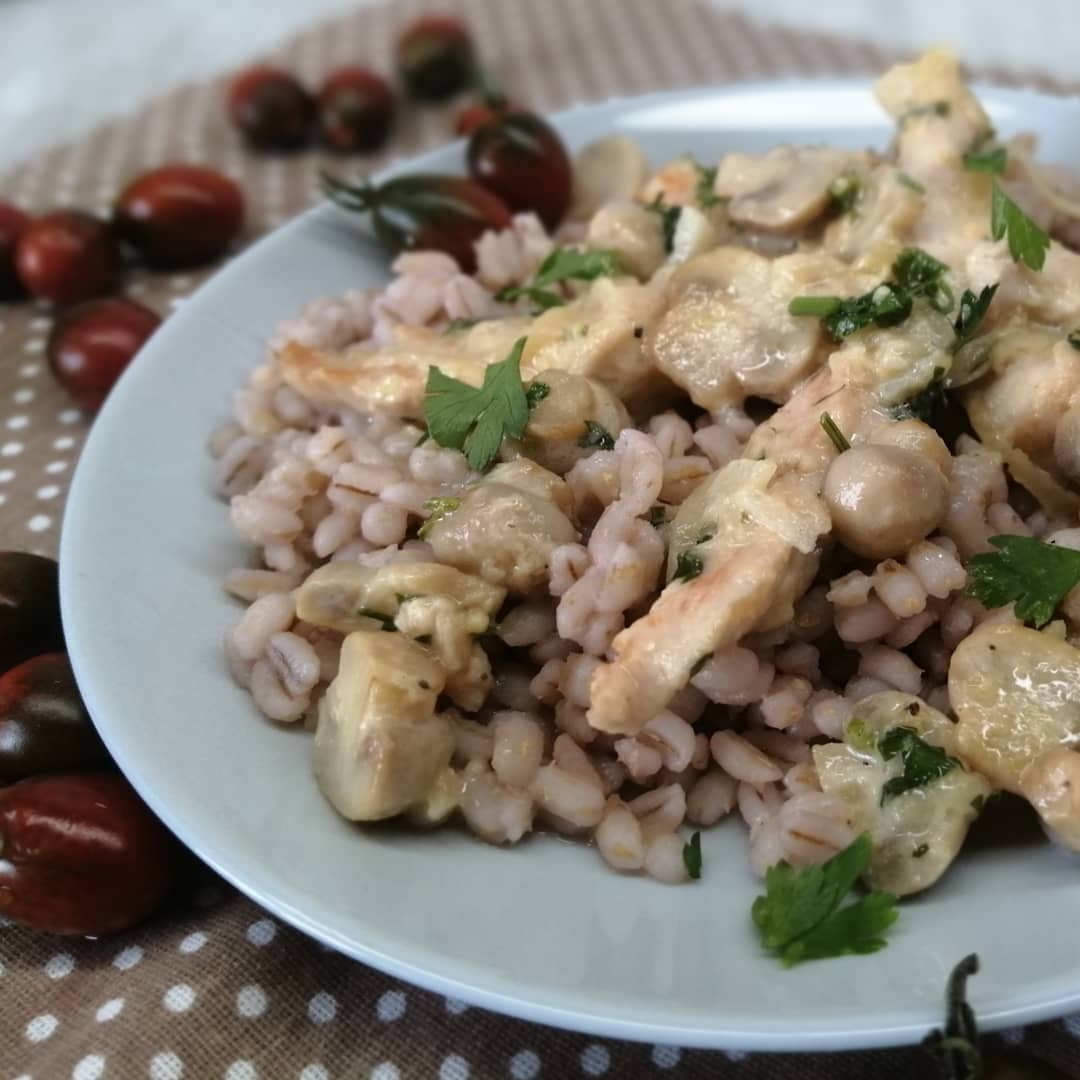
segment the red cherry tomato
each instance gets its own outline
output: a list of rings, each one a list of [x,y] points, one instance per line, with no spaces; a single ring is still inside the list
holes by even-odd
[[[509,112],[474,131],[470,137],[467,149],[468,170],[472,178],[495,193],[514,211],[534,211],[548,228],[555,229],[565,214],[572,196],[572,169],[568,153],[558,133],[541,118],[529,112]]]
[[[314,104],[311,97],[295,77],[286,71],[269,65],[259,65],[238,73],[230,85],[227,97],[228,112],[233,123],[251,147],[268,150],[295,150],[307,144],[314,115]]]
[[[152,266],[170,268],[189,266],[212,261],[224,253],[240,231],[244,217],[244,197],[239,187],[229,178],[211,169],[196,165],[170,164],[148,171],[129,184],[119,196],[114,213],[114,226],[119,236],[133,246],[144,260]]]
[[[62,305],[72,304],[112,291],[116,284],[121,270],[121,256],[117,239],[105,222],[83,211],[60,210],[32,219],[22,231],[16,246],[16,266],[20,279],[34,296]]]
[[[475,63],[474,51],[470,35],[461,19],[447,15],[432,14],[418,18],[405,29],[398,41],[396,55],[398,73],[411,97],[423,101],[441,101],[464,89],[473,79]]]
[[[344,153],[373,151],[385,142],[389,134],[394,113],[394,98],[392,90],[385,80],[375,73],[362,67],[352,66],[334,71],[322,86],[318,98],[318,125],[322,142],[332,149]]]
[[[8,203],[0,202],[0,300],[13,299],[22,295],[25,290],[17,275],[15,263],[15,250],[18,239],[29,220],[27,215]]]
[[[505,113],[509,111],[516,111],[516,107],[503,99],[493,98],[475,102],[465,106],[458,116],[455,125],[455,132],[462,137],[467,137],[480,127],[495,122]]]
[[[105,298],[80,305],[63,314],[50,335],[47,352],[50,368],[57,379],[82,407],[89,410],[97,410],[134,356],[160,323],[159,317],[151,310],[133,301],[122,298]]]

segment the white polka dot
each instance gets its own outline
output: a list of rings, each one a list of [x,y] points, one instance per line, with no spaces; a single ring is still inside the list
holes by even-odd
[[[43,352],[45,348],[45,341],[42,339],[30,339],[24,345],[24,352],[31,354],[39,354]]]
[[[34,390],[30,388],[25,387],[15,391],[12,395],[12,399],[13,403],[21,405],[33,401],[36,395]]]
[[[16,415],[9,418],[6,422],[6,426],[11,430],[20,430],[29,426],[29,418],[24,415]]]
[[[44,471],[49,474],[57,474],[62,473],[68,469],[69,463],[61,460],[57,460],[47,463],[44,467]]]
[[[40,514],[30,518],[27,523],[27,528],[33,532],[42,532],[49,528],[52,524],[52,520],[48,515]]]
[[[446,998],[444,1004],[446,1011],[452,1015],[459,1015],[463,1013],[468,1009],[468,1005],[459,999],[451,998]]]
[[[44,968],[45,974],[51,979],[58,980],[68,975],[75,969],[75,960],[71,954],[61,953],[55,955],[49,959]]]
[[[610,1054],[607,1048],[600,1044],[590,1044],[581,1052],[580,1059],[582,1070],[590,1076],[600,1076],[605,1074],[610,1066]]]
[[[150,1062],[149,1069],[150,1080],[180,1080],[184,1070],[183,1063],[176,1053],[168,1050],[154,1055]]]
[[[392,990],[382,994],[378,1000],[376,1009],[378,1020],[385,1022],[392,1022],[401,1018],[405,1013],[407,1005],[407,998],[405,992],[398,990]]]
[[[36,376],[42,372],[42,364],[32,362],[21,365],[19,369],[19,376],[26,378],[31,378]]]
[[[311,1064],[304,1067],[299,1074],[298,1080],[330,1080],[330,1073],[322,1064]]]
[[[396,1065],[388,1061],[375,1065],[370,1074],[370,1080],[400,1080],[400,1072]]]
[[[196,931],[186,936],[180,943],[178,947],[180,952],[187,954],[193,953],[199,951],[206,943],[208,939],[206,934],[200,931]]]
[[[17,456],[23,451],[24,447],[22,443],[15,441],[0,444],[0,456],[9,457]]]
[[[265,946],[273,940],[277,932],[277,924],[269,919],[263,919],[251,924],[248,928],[246,934],[248,941],[257,946]]]
[[[679,1048],[674,1046],[664,1046],[658,1045],[653,1048],[651,1056],[654,1064],[661,1069],[668,1069],[673,1068],[679,1063],[681,1056],[681,1052]]]
[[[51,1014],[43,1014],[33,1018],[26,1026],[25,1035],[28,1040],[35,1043],[43,1041],[52,1036],[59,1024],[58,1018]]]
[[[96,1020],[100,1023],[111,1021],[123,1011],[125,1004],[124,998],[113,998],[102,1004],[95,1013]]]
[[[60,487],[56,485],[45,485],[36,491],[36,497],[40,500],[48,500],[56,497],[60,492]]]
[[[82,415],[80,411],[76,409],[65,409],[57,415],[58,421],[63,424],[68,425],[78,422]]]
[[[37,317],[29,321],[28,328],[31,330],[38,331],[42,331],[50,329],[53,320],[47,318]]]
[[[91,1054],[81,1059],[75,1066],[71,1075],[73,1080],[97,1080],[104,1074],[106,1063],[105,1057],[99,1054]]]
[[[308,1014],[312,1022],[320,1024],[332,1021],[336,1015],[337,1009],[336,999],[328,992],[320,991],[311,998],[308,1005]]]
[[[439,1080],[468,1080],[470,1073],[470,1067],[468,1063],[461,1055],[451,1054],[441,1063],[439,1071]]]
[[[537,1053],[531,1050],[522,1050],[511,1057],[509,1065],[512,1080],[532,1080],[539,1075],[541,1062]]]
[[[68,436],[61,436],[54,440],[53,447],[58,450],[64,450],[72,448],[75,444],[75,438]]]
[[[253,1063],[247,1060],[239,1060],[232,1063],[226,1070],[224,1075],[226,1080],[257,1080],[258,1073]]]
[[[194,990],[189,984],[177,984],[167,990],[163,998],[164,1007],[173,1013],[180,1013],[189,1010],[197,997]]]
[[[239,1015],[245,1018],[256,1018],[262,1015],[266,1010],[268,1002],[266,993],[258,985],[248,985],[241,988],[236,995],[236,1008]]]
[[[0,483],[7,483],[14,479],[16,473],[10,469],[0,469]]]
[[[113,962],[114,966],[120,970],[124,971],[133,968],[142,960],[144,953],[142,948],[138,946],[130,946],[121,951],[116,957]]]

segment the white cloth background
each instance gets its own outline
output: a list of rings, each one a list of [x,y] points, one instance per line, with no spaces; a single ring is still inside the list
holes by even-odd
[[[374,0],[0,0],[0,167],[16,163],[39,148],[75,137],[103,120],[134,109],[150,97],[178,83],[215,74],[256,56],[307,24]],[[1019,71],[1038,70],[1065,79],[1077,78],[1076,51],[1067,47],[1079,0],[887,0],[712,0],[718,7],[737,9],[761,21],[771,20],[799,29],[832,31],[903,49],[949,43],[970,63],[1004,65]]]

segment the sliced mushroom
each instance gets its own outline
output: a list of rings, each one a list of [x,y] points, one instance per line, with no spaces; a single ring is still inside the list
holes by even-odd
[[[485,482],[502,484],[513,487],[553,504],[568,517],[573,511],[573,497],[567,482],[541,464],[526,457],[519,457],[511,461],[501,463],[492,468],[485,478]]]
[[[297,617],[311,624],[347,633],[358,630],[378,630],[397,615],[405,598],[439,596],[450,598],[463,610],[479,612],[484,617],[482,624],[501,607],[506,594],[504,589],[481,578],[440,563],[392,563],[377,568],[344,562],[330,562],[312,572],[295,593]]]
[[[543,371],[535,379],[548,387],[548,394],[531,410],[528,425],[521,443],[523,453],[553,473],[564,475],[582,458],[592,453],[594,449],[581,445],[587,433],[587,421],[591,420],[602,427],[614,438],[632,422],[621,401],[605,387],[595,380],[561,371]]]
[[[610,135],[590,143],[576,155],[573,164],[573,198],[568,217],[570,221],[588,221],[601,207],[610,202],[630,199],[646,180],[649,163],[638,143],[625,135]]]
[[[962,641],[951,657],[949,673],[949,697],[959,720],[959,747],[963,756],[1001,788],[1025,796],[1026,773],[1044,756],[1053,750],[1074,748],[1080,741],[1080,650],[1051,634],[1019,625],[985,624]]]
[[[862,179],[862,186],[856,202],[856,211],[843,214],[829,224],[824,233],[823,242],[826,249],[838,257],[849,260],[878,251],[882,252],[882,269],[885,273],[906,239],[912,226],[922,212],[927,196],[911,186],[912,182],[891,164],[880,164]]]
[[[437,697],[444,684],[444,671],[426,649],[400,634],[355,633],[348,635],[342,645],[340,669],[321,702],[314,742],[313,767],[320,789],[337,811],[348,820],[371,821],[392,817],[419,805],[428,804],[450,761],[454,740],[450,719],[435,711]]]
[[[1080,851],[1080,754],[1063,746],[1049,751],[1038,758],[1024,771],[1021,782],[1021,792],[1035,809],[1052,836],[1072,851]]]
[[[615,251],[622,267],[640,279],[649,279],[666,261],[663,220],[660,214],[655,210],[636,202],[611,203],[599,209],[589,222],[586,243],[590,249]]]
[[[728,213],[734,223],[744,227],[772,232],[790,233],[800,231],[824,213],[830,204],[829,185],[844,173],[865,165],[867,154],[820,147],[776,146],[762,156],[734,153],[727,154],[719,163],[714,188],[716,195],[729,198]]]
[[[864,877],[868,886],[902,896],[921,891],[938,880],[961,849],[967,831],[993,787],[985,777],[959,763],[927,783],[890,797],[885,788],[889,780],[902,774],[905,766],[898,754],[886,760],[880,750],[881,737],[897,729],[910,729],[924,742],[954,758],[958,750],[956,724],[915,696],[889,691],[862,699],[847,725],[844,741],[813,747],[813,757],[822,791],[840,798],[850,807],[856,830],[870,832],[873,843],[871,860]]]

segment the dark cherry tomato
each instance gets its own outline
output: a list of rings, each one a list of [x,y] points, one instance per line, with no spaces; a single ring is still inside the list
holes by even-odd
[[[250,146],[264,150],[296,150],[308,143],[314,115],[314,103],[310,95],[290,72],[268,65],[259,65],[240,72],[233,80],[227,93],[227,106],[231,120]]]
[[[0,671],[5,671],[30,657],[64,649],[60,614],[57,564],[54,560],[26,552],[9,551],[0,553]]]
[[[389,135],[394,113],[394,95],[388,83],[376,73],[357,65],[334,71],[323,85],[317,99],[319,132],[323,143],[334,150],[345,153],[372,151],[380,147]]]
[[[405,29],[397,43],[396,57],[398,73],[409,94],[418,100],[427,101],[444,100],[468,86],[473,78],[475,65],[473,44],[467,29],[461,20],[453,16],[434,14],[418,18]]]
[[[370,212],[376,236],[392,250],[438,250],[453,256],[465,272],[475,268],[474,242],[487,230],[507,228],[511,222],[511,213],[503,201],[489,190],[461,177],[438,174],[406,174],[376,186],[366,183],[352,187],[328,176],[324,177],[325,188],[332,199],[346,209],[361,213]]]
[[[110,758],[91,721],[83,703],[67,655],[62,653],[52,653],[32,658],[11,669],[0,678],[0,783],[8,783],[44,773],[96,770],[110,767]]]
[[[455,125],[455,132],[462,137],[469,137],[476,129],[496,121],[505,113],[511,111],[517,111],[516,107],[500,96],[492,96],[472,103],[464,107],[458,116]]]
[[[16,266],[20,279],[33,295],[60,305],[68,305],[110,292],[116,285],[121,269],[121,256],[118,241],[106,222],[82,211],[60,210],[32,219],[23,229],[16,246]]]
[[[115,773],[63,773],[26,779],[0,790],[0,915],[29,928],[55,934],[101,935],[128,928],[147,916],[164,898],[175,880],[178,864],[178,845],[122,777]]]
[[[82,304],[64,313],[51,332],[47,348],[48,361],[53,374],[82,408],[93,411],[99,408],[125,368],[161,321],[153,311],[134,301],[123,298],[107,298]]]
[[[222,255],[240,232],[244,218],[244,199],[242,191],[233,180],[214,170],[199,165],[171,164],[153,169],[139,176],[126,187],[117,200],[113,222],[117,234],[136,249],[141,257],[151,266],[165,268],[187,267],[211,261]]]
[[[13,299],[22,295],[25,291],[16,271],[15,262],[15,250],[18,239],[29,220],[27,215],[8,203],[0,202],[0,300]]]
[[[541,118],[529,112],[508,112],[473,132],[468,142],[467,159],[470,177],[496,193],[513,211],[534,211],[550,230],[558,225],[568,208],[572,193],[572,168],[565,146],[556,131]]]

